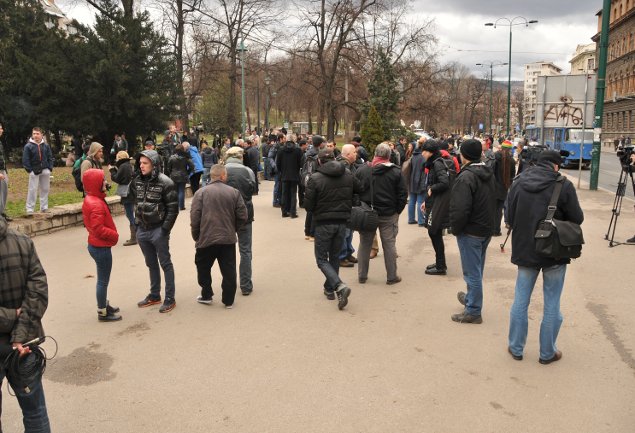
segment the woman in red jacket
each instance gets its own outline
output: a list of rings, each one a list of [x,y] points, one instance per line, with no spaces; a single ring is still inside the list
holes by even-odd
[[[112,266],[112,258],[111,247],[117,244],[119,236],[108,206],[105,201],[106,182],[103,171],[98,169],[89,169],[84,174],[83,181],[85,196],[82,209],[84,224],[88,232],[88,250],[91,256],[96,261],[97,273],[96,293],[99,321],[117,321],[123,318],[118,314],[119,308],[110,306],[107,299],[107,292]]]

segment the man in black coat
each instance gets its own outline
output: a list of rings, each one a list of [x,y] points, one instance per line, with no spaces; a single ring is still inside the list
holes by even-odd
[[[339,278],[339,254],[345,238],[346,224],[350,217],[352,205],[353,194],[359,192],[359,183],[355,181],[350,171],[345,168],[343,164],[335,160],[334,153],[329,149],[321,149],[318,155],[318,168],[311,176],[307,184],[305,196],[305,206],[307,210],[313,212],[313,217],[315,224],[315,244],[314,249],[317,265],[326,278],[324,285],[324,293],[328,300],[338,299],[338,307],[341,311],[347,304],[351,289]]]
[[[295,137],[292,133],[288,140],[283,134],[280,142],[281,146],[277,153],[276,160],[276,165],[279,172],[282,192],[281,197],[281,203],[282,217],[286,217],[297,218],[297,190],[300,179],[300,172],[302,156],[302,152],[295,142]]]
[[[556,348],[556,341],[563,319],[560,309],[560,301],[567,265],[570,259],[554,259],[541,256],[535,252],[535,233],[540,221],[545,219],[555,186],[560,175],[558,171],[562,160],[558,151],[546,150],[540,154],[536,165],[522,172],[513,183],[509,192],[505,214],[506,223],[512,228],[512,253],[511,262],[518,267],[514,302],[511,308],[508,351],[515,360],[522,360],[528,327],[528,309],[532,292],[538,276],[541,271],[543,275],[544,313],[540,331],[540,363],[547,364],[561,359],[563,353]],[[574,186],[568,179],[564,178],[561,191],[556,206],[555,219],[581,224],[584,218]]]
[[[496,210],[494,177],[491,170],[481,161],[482,153],[482,146],[479,140],[469,139],[463,143],[460,150],[464,164],[455,180],[450,197],[450,222],[452,233],[456,236],[461,258],[463,276],[467,286],[467,294],[463,292],[458,293],[459,302],[465,307],[462,313],[452,315],[452,320],[461,323],[482,323],[481,311],[483,300],[483,293],[482,280],[487,248],[494,230]]]
[[[390,162],[391,149],[388,144],[382,143],[375,149],[375,156],[372,163],[361,167],[357,170],[356,175],[361,182],[362,193],[360,196],[360,200],[370,205],[371,202],[379,217],[379,228],[387,274],[387,284],[392,285],[400,282],[402,278],[397,275],[397,262],[396,239],[398,232],[398,223],[399,215],[405,207],[407,199],[407,191],[405,179],[399,166]],[[375,236],[375,231],[369,232],[360,232],[360,244],[358,250],[358,279],[361,284],[365,283],[367,279],[372,243]]]

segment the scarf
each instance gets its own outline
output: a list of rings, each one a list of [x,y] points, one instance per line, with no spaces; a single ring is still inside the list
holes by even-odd
[[[373,167],[380,164],[387,163],[389,162],[389,158],[383,158],[376,156],[375,155],[370,165]]]

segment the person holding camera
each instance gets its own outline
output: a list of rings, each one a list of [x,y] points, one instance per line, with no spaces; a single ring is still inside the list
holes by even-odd
[[[631,153],[630,158],[630,164],[629,171],[632,173],[635,169],[634,170],[635,162],[635,153]],[[635,235],[631,238],[626,240],[627,243],[631,244],[635,244]]]
[[[532,292],[539,274],[542,270],[543,278],[544,307],[540,333],[540,364],[548,364],[560,360],[563,354],[556,346],[556,341],[563,319],[560,309],[560,302],[567,266],[570,262],[569,258],[555,259],[542,256],[535,251],[535,233],[540,221],[544,220],[559,176],[559,167],[562,162],[560,152],[553,150],[545,150],[539,154],[535,166],[519,175],[510,188],[505,211],[505,222],[512,230],[512,253],[511,262],[518,267],[514,301],[511,308],[508,351],[515,360],[522,360],[528,332],[528,309]],[[583,222],[584,216],[573,184],[565,177],[557,203],[554,218],[579,224]]]

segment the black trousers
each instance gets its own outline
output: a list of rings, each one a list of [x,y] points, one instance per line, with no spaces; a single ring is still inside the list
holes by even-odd
[[[443,237],[442,232],[444,230],[440,229],[434,232],[429,229],[428,233],[435,251],[435,260],[437,269],[445,269],[446,267],[445,253]]]
[[[201,176],[204,172],[198,172],[200,173],[195,173],[191,175],[190,180],[191,191],[193,195],[198,189],[199,189]]]
[[[236,257],[236,248],[235,244],[227,244],[223,245],[213,245],[203,248],[196,248],[195,261],[197,272],[198,283],[201,288],[201,296],[206,299],[210,299],[213,295],[212,284],[211,269],[215,261],[218,260],[222,278],[221,289],[222,287],[222,301],[224,305],[233,305],[237,286]]]
[[[282,189],[281,206],[283,214],[289,214],[293,215],[297,214],[297,192],[298,182],[292,181],[282,181]]]

